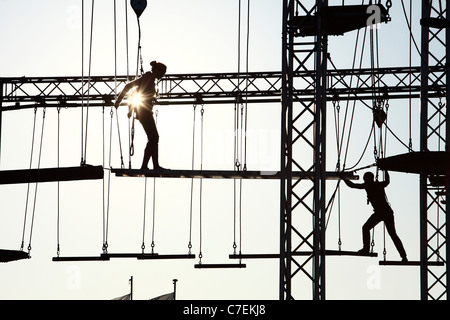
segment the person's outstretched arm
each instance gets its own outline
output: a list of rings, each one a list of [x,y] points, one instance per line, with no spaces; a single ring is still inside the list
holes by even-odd
[[[141,79],[138,79],[128,83],[121,92],[118,97],[115,103],[115,107],[118,108],[125,95],[134,87],[138,85],[138,83],[135,83]]]
[[[345,179],[344,180],[345,184],[351,188],[358,189],[364,189],[364,184],[357,184],[349,180]]]

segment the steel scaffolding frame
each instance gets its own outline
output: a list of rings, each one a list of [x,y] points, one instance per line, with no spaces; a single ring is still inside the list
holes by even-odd
[[[327,36],[322,33],[321,11],[329,5],[327,0],[308,1],[283,0],[283,66],[282,133],[281,167],[284,174],[281,179],[280,198],[281,224],[280,255],[280,299],[293,299],[292,290],[292,282],[299,272],[312,281],[313,287],[312,294],[314,299],[325,299],[325,232],[324,228],[325,208],[325,159],[326,101],[334,87],[325,81],[328,77],[327,62]],[[421,124],[421,151],[425,152],[442,145],[449,151],[447,143],[449,132],[447,103],[442,103],[442,99],[448,96],[448,52],[446,44],[449,39],[447,1],[422,1],[422,62],[420,74]],[[446,261],[449,252],[446,244],[447,226],[446,219],[448,191],[444,178],[421,174],[420,178],[421,252],[421,299],[434,299],[447,298],[448,268]],[[299,99],[296,90],[300,79],[296,77],[297,70],[313,70],[316,76],[307,83],[315,88],[316,97],[308,100]],[[299,39],[298,26],[294,26],[289,23],[302,15],[306,17],[316,16],[316,33],[313,40],[309,37]],[[295,218],[302,215],[311,216],[313,221],[311,229],[299,230],[302,226],[293,222]],[[304,170],[312,173],[316,178],[308,180],[293,180],[291,174],[293,170]],[[293,253],[304,247],[313,249],[312,254],[299,260]],[[444,262],[445,268],[432,269],[437,264],[432,259]],[[418,89],[412,84],[417,80],[416,76],[407,88],[412,92]],[[302,151],[301,158],[295,148],[302,143]],[[434,138],[434,147],[429,143]],[[306,149],[309,159],[305,160]],[[382,77],[376,69],[375,74]],[[430,63],[429,58],[435,59]]]

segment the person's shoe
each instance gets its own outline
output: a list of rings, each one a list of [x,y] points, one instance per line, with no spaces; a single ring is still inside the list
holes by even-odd
[[[155,166],[153,170],[158,171],[167,171],[171,169],[164,168],[160,166]]]
[[[144,166],[140,168],[141,171],[145,171],[149,170],[149,168],[145,166]]]
[[[369,254],[369,249],[363,248],[359,250],[358,253],[361,254]]]
[[[402,262],[408,262],[408,260],[406,256],[402,258]]]

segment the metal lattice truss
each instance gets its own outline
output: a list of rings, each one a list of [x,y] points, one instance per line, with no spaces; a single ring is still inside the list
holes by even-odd
[[[158,103],[164,105],[179,105],[197,103],[199,98],[203,104],[217,104],[234,103],[238,101],[253,103],[280,103],[281,99],[282,77],[282,72],[254,72],[249,74],[225,73],[197,74],[177,74],[165,76],[159,83],[159,96]],[[92,78],[72,77],[28,77],[0,78],[3,89],[2,107],[3,111],[39,106],[56,107],[78,107],[82,105],[97,106],[107,106],[112,105],[115,97],[128,81],[127,76],[97,76]],[[395,67],[397,68],[363,69],[340,69],[330,70],[327,75],[327,80],[330,85],[328,94],[330,99],[345,100],[369,100],[373,98],[372,74],[376,73],[376,86],[384,89],[381,94],[386,94],[389,99],[409,98],[411,95],[416,98],[420,96],[420,67]],[[298,101],[311,101],[314,97],[314,72],[298,70],[292,75],[297,79],[301,79],[302,86],[298,86],[292,91]],[[438,80],[430,92],[430,96],[441,96],[445,89],[445,84]],[[444,66],[435,69],[435,74],[443,74]]]

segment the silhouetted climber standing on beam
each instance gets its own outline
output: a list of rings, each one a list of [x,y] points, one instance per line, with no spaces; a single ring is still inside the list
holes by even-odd
[[[363,178],[365,183],[360,184],[356,184],[348,180],[344,180],[349,187],[357,189],[364,189],[367,193],[367,201],[373,205],[374,212],[364,225],[362,229],[363,239],[363,248],[358,252],[365,253],[369,253],[370,243],[370,230],[376,226],[379,222],[384,221],[386,228],[396,247],[401,257],[403,262],[407,262],[407,256],[402,243],[396,232],[394,220],[394,213],[388,202],[384,189],[389,185],[390,181],[389,173],[385,170],[385,181],[382,182],[374,181],[374,175],[370,172],[365,173]]]
[[[135,97],[132,102],[129,106],[128,118],[130,118],[134,109],[137,118],[142,125],[146,133],[148,140],[144,153],[144,155],[141,170],[148,170],[148,162],[152,157],[153,167],[154,170],[166,170],[159,165],[158,154],[158,150],[159,136],[154,118],[153,117],[153,106],[156,100],[156,92],[155,83],[156,79],[160,79],[165,75],[167,68],[164,64],[154,61],[153,60],[150,64],[152,68],[151,72],[147,72],[139,78],[127,84],[118,97],[115,103],[115,107],[118,108],[123,98],[132,88],[137,87],[136,91],[132,93]]]

